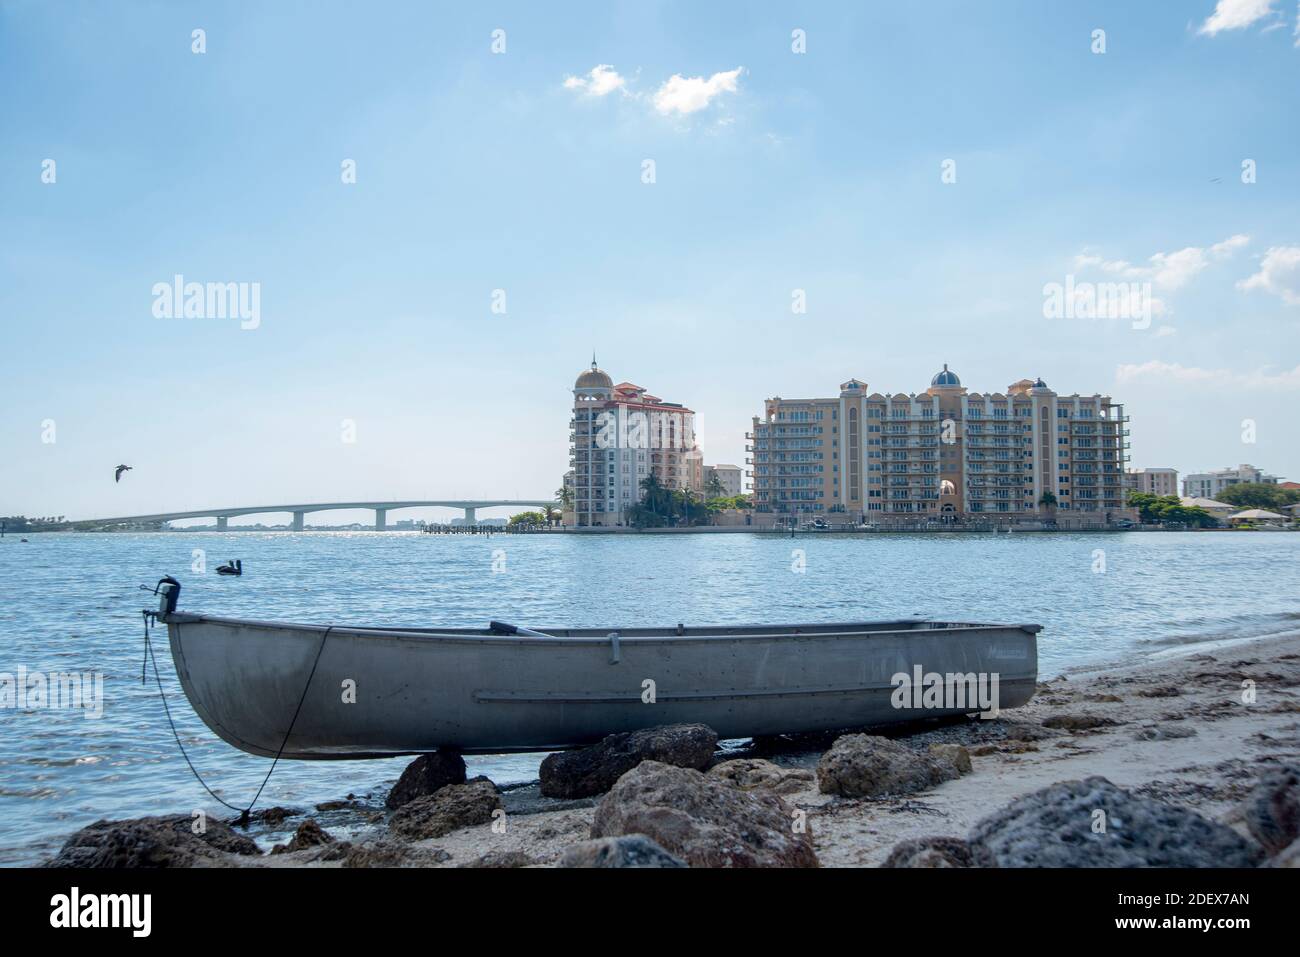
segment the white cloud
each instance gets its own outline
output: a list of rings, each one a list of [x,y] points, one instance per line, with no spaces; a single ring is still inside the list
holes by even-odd
[[[1081,254],[1075,257],[1076,269],[1094,268],[1129,279],[1144,279],[1165,290],[1172,291],[1181,288],[1208,265],[1211,258],[1228,258],[1236,251],[1249,243],[1249,236],[1237,234],[1206,249],[1201,247],[1188,247],[1172,252],[1158,252],[1149,257],[1147,265],[1138,266],[1124,260],[1108,260],[1093,254]]]
[[[1216,36],[1220,31],[1242,29],[1247,27],[1272,13],[1272,0],[1218,0],[1214,11],[1203,23],[1198,32],[1205,35]]]
[[[617,72],[610,64],[596,65],[585,77],[570,76],[565,79],[563,84],[566,89],[582,92],[590,96],[601,97],[616,91],[626,92],[626,79]]]
[[[1259,272],[1237,283],[1237,288],[1244,291],[1263,290],[1279,296],[1289,305],[1300,305],[1300,246],[1281,246],[1268,249],[1261,262]]]
[[[738,79],[744,68],[739,67],[734,70],[715,73],[707,79],[703,77],[684,77],[676,73],[661,86],[654,96],[654,106],[658,112],[665,115],[676,113],[685,115],[705,109],[715,98],[724,93],[736,93],[738,89]]]
[[[1150,276],[1155,284],[1170,290],[1177,289],[1183,286],[1207,265],[1205,250],[1197,247],[1188,247],[1172,253],[1157,253],[1150,257],[1151,266],[1141,271]]]
[[[1243,248],[1250,243],[1249,236],[1242,234],[1236,234],[1221,242],[1210,247],[1211,253],[1216,256],[1223,257],[1229,256],[1238,249]]]
[[[1277,373],[1270,373],[1262,369],[1247,373],[1240,373],[1225,369],[1208,369],[1155,360],[1139,364],[1124,364],[1117,367],[1116,377],[1118,383],[1149,382],[1166,382],[1237,389],[1300,390],[1300,367]]]

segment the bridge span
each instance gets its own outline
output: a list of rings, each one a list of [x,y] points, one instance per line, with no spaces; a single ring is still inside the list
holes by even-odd
[[[291,529],[297,531],[303,531],[305,515],[316,512],[357,509],[372,510],[375,516],[374,529],[383,531],[387,526],[387,513],[398,510],[425,507],[445,507],[463,510],[466,523],[476,522],[476,511],[481,508],[500,507],[556,507],[559,503],[552,499],[539,498],[532,500],[493,499],[487,500],[418,500],[309,503],[227,507],[96,519],[75,520],[74,524],[87,524],[101,526],[139,524],[174,521],[195,518],[215,518],[218,530],[228,529],[228,518],[268,513],[286,513],[292,516]]]

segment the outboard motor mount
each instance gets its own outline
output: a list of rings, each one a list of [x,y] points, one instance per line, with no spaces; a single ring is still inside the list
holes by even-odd
[[[165,576],[159,580],[154,592],[159,598],[159,605],[157,614],[160,621],[166,621],[167,616],[176,611],[178,601],[181,590],[181,585],[173,576]]]

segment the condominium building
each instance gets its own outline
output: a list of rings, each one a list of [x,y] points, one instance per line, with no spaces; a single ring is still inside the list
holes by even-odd
[[[1279,481],[1277,476],[1267,474],[1250,464],[1242,464],[1234,468],[1228,468],[1202,473],[1191,473],[1184,479],[1183,496],[1214,499],[1225,489],[1235,484],[1256,483],[1275,484]]]
[[[762,417],[755,417],[749,437],[756,511],[779,513],[845,513],[847,519],[873,521],[905,514],[956,521],[962,516],[987,514],[1042,519],[1045,512],[1084,513],[1090,521],[1105,521],[1125,507],[1124,474],[1129,432],[1122,405],[1103,395],[1057,395],[1042,379],[1017,381],[1004,393],[970,393],[946,364],[923,394],[874,394],[859,378],[841,384],[837,398],[767,399]]]
[[[718,464],[703,466],[703,477],[705,494],[709,494],[712,479],[715,475],[722,490],[721,497],[729,498],[741,495],[743,491],[742,469],[738,466],[727,464]]]
[[[594,356],[592,366],[578,376],[573,389],[573,414],[570,424],[570,471],[564,478],[570,501],[564,511],[564,523],[577,526],[626,525],[626,510],[639,502],[643,494],[642,481],[653,474],[663,486],[703,494],[703,461],[695,439],[693,411],[678,403],[670,403],[648,393],[646,389],[627,381],[614,385],[610,376],[597,367]]]
[[[1126,473],[1126,486],[1133,491],[1160,496],[1178,495],[1178,472],[1175,468],[1156,467],[1130,470]]]

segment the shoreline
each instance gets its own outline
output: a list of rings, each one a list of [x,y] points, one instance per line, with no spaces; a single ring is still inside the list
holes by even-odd
[[[805,812],[816,853],[824,867],[879,866],[902,840],[965,835],[974,824],[1019,797],[1057,783],[1100,775],[1137,794],[1187,808],[1245,834],[1239,806],[1262,772],[1283,763],[1300,763],[1300,631],[1281,635],[1196,642],[1158,651],[1141,661],[1117,667],[1085,665],[1040,682],[1033,701],[990,720],[964,719],[884,730],[879,734],[920,753],[934,744],[960,745],[970,752],[970,772],[906,797],[848,798],[822,794],[812,773],[831,739],[771,752],[752,743],[722,751],[713,761],[759,756],[794,774],[780,795],[792,808]],[[423,866],[556,866],[567,847],[589,838],[599,798],[562,801],[540,797],[535,783],[501,786],[506,825],[500,831],[483,822],[430,839],[397,842]],[[393,841],[384,823],[385,782],[377,782],[370,794],[341,801],[323,800],[314,810],[266,809],[253,813],[275,827],[255,834],[260,844],[286,839],[307,818],[355,843]],[[318,846],[261,856],[228,854],[196,866],[275,867],[342,867]],[[1241,700],[1247,687],[1254,690],[1253,704]]]
[[[1033,701],[992,721],[969,720],[913,733],[899,733],[895,740],[921,750],[935,743],[964,745],[971,752],[972,772],[927,791],[898,798],[866,799],[841,798],[819,793],[815,780],[783,796],[791,805],[807,812],[813,843],[823,867],[877,866],[904,840],[965,834],[977,822],[1016,798],[1058,782],[1101,775],[1120,787],[1179,804],[1245,833],[1236,809],[1263,769],[1300,759],[1300,634],[1236,640],[1218,649],[1192,643],[1177,657],[1063,675],[1041,682]],[[518,817],[512,830],[491,840],[469,828],[427,843],[452,855],[443,866],[457,866],[490,850],[525,852],[540,865],[555,865],[566,845],[585,838],[594,810],[574,809]],[[1079,731],[1044,729],[1043,720],[1064,715],[1095,716],[1116,723]],[[768,757],[783,768],[812,769],[823,752],[816,749]],[[1258,700],[1251,707],[1240,703],[1241,680],[1255,680]]]
[[[987,527],[918,527],[794,529],[795,535],[915,535],[1098,534],[1142,533],[1147,534],[1179,534],[1277,532],[1300,532],[1300,527],[1243,527],[1167,528],[1152,526],[1118,527],[1067,527],[1045,528],[1028,525],[1001,524]],[[743,534],[791,536],[790,527],[775,525],[700,526],[635,528],[627,527],[565,527],[511,532],[504,526],[461,526],[462,532],[449,533],[453,538],[458,534],[469,537],[488,535],[532,536],[567,535],[583,536],[624,535]],[[387,528],[309,527],[299,530],[278,526],[254,527],[231,526],[225,529],[204,526],[193,528],[158,529],[56,529],[7,532],[3,540],[19,540],[22,536],[183,534],[280,533],[288,535],[319,534],[391,534],[408,536],[430,534],[419,528]]]

